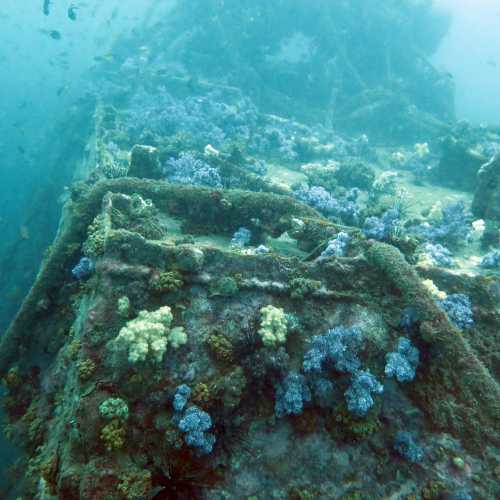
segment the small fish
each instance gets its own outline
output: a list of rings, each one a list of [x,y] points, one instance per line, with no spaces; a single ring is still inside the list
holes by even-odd
[[[43,7],[43,12],[45,16],[48,16],[50,13],[50,4],[51,4],[50,0],[44,0]]]
[[[50,36],[52,39],[56,40],[60,40],[62,37],[61,33],[59,31],[53,30],[46,30],[42,29],[41,28],[40,33]]]
[[[65,204],[70,198],[70,190],[68,186],[64,186],[63,191],[63,192],[57,199],[57,203],[61,205]],[[0,218],[0,222],[1,224],[1,220]]]
[[[109,62],[114,61],[114,55],[110,53],[109,53],[102,56],[96,56],[92,59],[97,62]]]
[[[68,85],[64,85],[60,87],[59,87],[56,93],[57,97],[59,97],[68,89]]]
[[[68,9],[67,15],[70,20],[75,21],[77,20],[77,9],[78,7],[73,4],[72,3]]]
[[[9,291],[5,293],[4,298],[5,298],[10,301],[16,301],[21,299],[23,294],[22,295],[22,290],[18,287],[14,287]]]
[[[486,61],[486,64],[491,67],[496,67],[497,65],[496,61],[492,59],[490,59]]]
[[[25,225],[21,225],[19,229],[19,234],[22,240],[28,240],[30,237],[29,229]]]
[[[20,146],[18,146],[17,149],[19,153],[24,154],[25,154],[26,151],[24,147]]]

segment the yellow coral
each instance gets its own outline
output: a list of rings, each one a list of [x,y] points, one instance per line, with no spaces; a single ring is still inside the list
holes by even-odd
[[[439,300],[445,300],[447,296],[446,292],[439,290],[439,288],[435,285],[433,281],[429,279],[425,279],[427,280],[423,280],[422,284],[426,287],[433,297]]]
[[[81,347],[81,341],[76,339],[75,338],[68,346],[67,350],[66,355],[69,360],[74,360],[77,354]]]
[[[215,359],[224,363],[230,364],[234,363],[234,359],[233,346],[229,339],[223,335],[219,334],[213,334],[208,337],[206,341],[209,348],[211,352]]]
[[[103,214],[98,214],[95,218],[91,225],[89,225],[87,233],[88,237],[83,246],[83,250],[86,256],[90,256],[94,258],[104,253],[105,242],[104,227],[105,223]]]
[[[416,154],[419,158],[423,158],[426,156],[430,153],[430,149],[429,148],[428,143],[416,143],[414,146],[414,150]]]
[[[146,497],[152,490],[152,480],[151,473],[145,469],[141,471],[132,471],[127,473],[120,478],[120,482],[118,486],[118,491],[124,496],[122,497],[128,500]]]
[[[211,397],[210,390],[207,384],[201,382],[196,384],[193,390],[192,397],[193,402],[198,405],[203,407],[205,405],[210,401]]]
[[[19,367],[12,367],[7,373],[4,377],[3,381],[6,387],[10,392],[18,388],[22,385],[22,378],[19,371]]]
[[[161,362],[166,351],[169,341],[174,350],[187,342],[187,335],[182,327],[170,328],[171,323],[173,318],[170,307],[164,306],[155,311],[140,311],[138,315],[135,319],[128,321],[126,325],[121,329],[118,336],[114,339],[112,347],[116,350],[120,350],[124,349],[128,351],[128,358],[129,362],[134,363],[148,359],[158,363]]]
[[[163,272],[152,282],[151,286],[154,291],[159,293],[168,292],[174,292],[181,288],[184,284],[182,276],[179,272],[175,271],[170,271],[168,272]]]
[[[90,359],[86,359],[78,362],[77,365],[80,380],[85,381],[89,380],[93,374],[96,368],[96,365],[94,361]]]
[[[117,450],[123,448],[125,441],[125,436],[126,432],[122,422],[117,419],[115,419],[105,426],[103,428],[100,435],[105,447],[109,452]]]
[[[150,357],[157,362],[161,362],[166,351],[169,330],[172,319],[171,309],[166,305],[153,312],[143,310],[139,313],[138,317],[128,322],[120,331],[115,340],[115,346],[118,348],[124,348],[128,350],[128,358],[131,363],[135,363],[139,361],[143,361]]]
[[[168,341],[169,339],[170,344],[174,349],[178,349],[182,345],[187,344],[187,335],[183,327],[175,327],[171,329],[171,330],[168,336]]]
[[[287,330],[287,321],[283,309],[269,305],[261,308],[261,328],[259,329],[259,333],[265,346],[268,347],[275,347],[286,342]]]

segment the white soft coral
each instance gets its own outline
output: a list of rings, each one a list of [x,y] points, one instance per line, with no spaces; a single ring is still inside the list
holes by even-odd
[[[134,363],[150,359],[157,363],[161,362],[166,351],[169,340],[171,341],[173,347],[177,348],[187,340],[184,332],[180,327],[170,330],[171,323],[173,318],[170,307],[164,306],[155,311],[140,311],[137,317],[129,322],[120,330],[119,334],[114,341],[114,345],[116,349],[120,350],[124,349],[128,351],[128,358],[129,362]],[[179,330],[183,333],[181,341],[179,341]],[[175,332],[174,338],[170,339],[171,332]]]

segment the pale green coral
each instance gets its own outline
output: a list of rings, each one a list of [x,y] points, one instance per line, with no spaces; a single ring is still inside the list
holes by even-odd
[[[84,382],[90,379],[96,369],[96,364],[92,359],[86,358],[88,359],[81,360],[77,362],[77,366],[79,378],[82,382]]]
[[[120,330],[119,335],[115,338],[113,346],[115,350],[127,350],[129,362],[134,363],[142,361],[150,360],[157,363],[161,362],[166,351],[169,341],[175,350],[181,345],[186,343],[187,339],[186,333],[181,327],[177,327],[170,330],[171,323],[173,318],[170,307],[164,306],[155,311],[150,312],[145,310],[139,312],[137,318],[131,320]]]
[[[169,341],[171,345],[174,349],[178,349],[181,345],[183,345],[187,343],[187,335],[183,327],[174,327],[170,332],[169,337]]]
[[[259,333],[262,339],[263,343],[266,347],[275,347],[280,344],[284,344],[286,342],[287,330],[287,321],[283,309],[269,305],[261,308],[261,328],[259,329]]]
[[[154,291],[158,293],[169,292],[174,292],[180,289],[184,284],[182,276],[179,272],[176,271],[162,272],[156,279],[151,282],[151,287]]]
[[[99,407],[100,415],[107,419],[112,419],[127,420],[129,415],[129,411],[127,403],[123,399],[119,398],[107,398]]]
[[[88,236],[86,240],[83,245],[83,251],[86,256],[93,258],[97,257],[104,253],[105,241],[105,222],[104,217],[101,213],[94,218],[92,223],[88,228],[87,232]]]
[[[117,304],[117,311],[120,316],[124,318],[128,318],[130,316],[131,306],[129,298],[127,296],[123,296],[118,299]]]
[[[125,441],[126,431],[122,420],[115,419],[102,428],[100,435],[102,441],[107,451],[111,452],[123,448]]]

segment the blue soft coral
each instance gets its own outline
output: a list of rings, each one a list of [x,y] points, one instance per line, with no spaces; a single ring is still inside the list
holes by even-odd
[[[214,435],[207,432],[212,426],[212,420],[209,414],[196,406],[192,406],[186,410],[186,411],[178,423],[178,428],[185,434],[184,439],[187,445],[196,449],[201,454],[209,454],[213,449],[216,439]]]
[[[419,360],[419,351],[411,344],[410,340],[404,337],[400,337],[398,340],[398,344],[396,352],[391,352],[386,355],[385,375],[389,377],[395,377],[398,382],[406,382],[414,379]]]
[[[285,415],[297,415],[303,412],[304,404],[311,401],[311,392],[303,375],[295,372],[290,372],[282,383],[277,388],[275,406],[275,412],[278,417]]]
[[[437,303],[447,314],[449,319],[455,326],[461,330],[469,329],[474,327],[474,321],[471,300],[466,294],[450,294],[443,300],[437,301]]]

